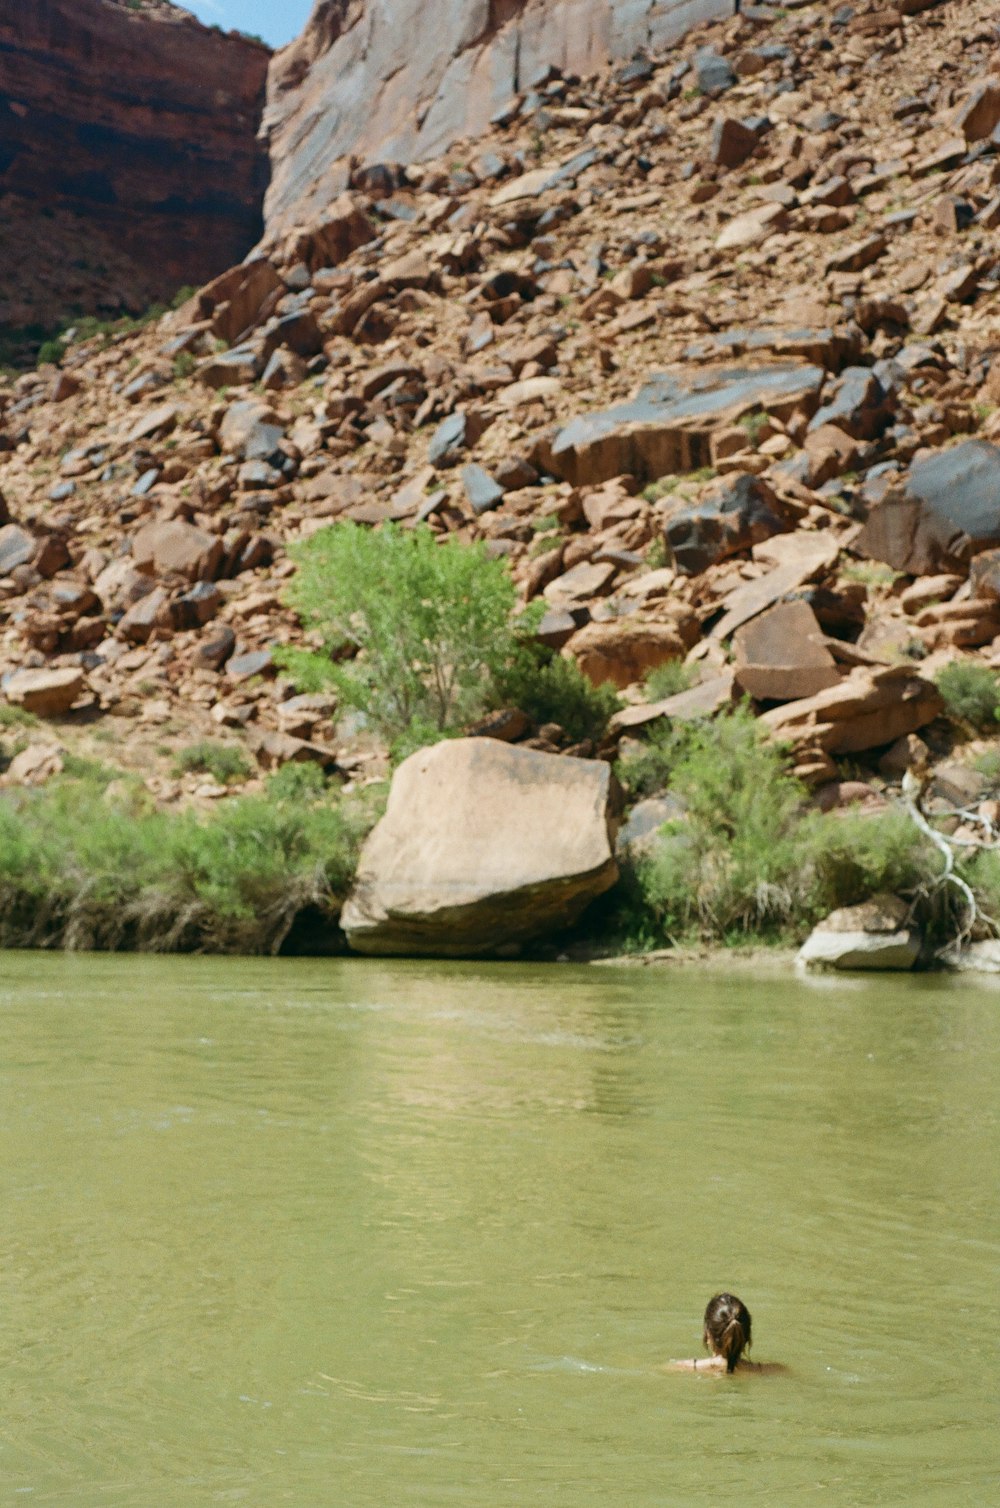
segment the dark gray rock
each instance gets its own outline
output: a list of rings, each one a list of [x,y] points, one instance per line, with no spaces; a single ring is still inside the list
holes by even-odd
[[[34,536],[17,524],[10,523],[0,528],[0,575],[9,575],[16,567],[28,564],[35,554],[37,546]]]
[[[429,463],[438,468],[444,468],[457,464],[462,451],[466,448],[468,423],[466,413],[456,412],[444,420],[438,427],[431,439],[428,452]]]
[[[1000,448],[983,440],[967,440],[915,463],[905,481],[888,488],[882,500],[875,505],[853,546],[858,552],[915,576],[966,570],[972,555],[1000,546]]]
[[[218,671],[231,656],[235,648],[236,639],[234,631],[228,625],[221,625],[200,642],[194,656],[194,664],[199,667]]]
[[[266,333],[262,358],[266,362],[277,348],[285,348],[307,360],[323,351],[323,336],[315,317],[309,310],[305,309],[290,313],[279,319],[273,328]]]
[[[842,374],[836,394],[831,401],[820,408],[810,423],[809,430],[814,430],[827,423],[835,425],[853,438],[870,441],[882,435],[893,414],[893,403],[872,369],[861,367],[847,367]]]
[[[229,678],[243,680],[275,670],[270,650],[265,649],[234,656],[228,662],[226,668]]]
[[[726,59],[710,48],[702,48],[696,53],[694,63],[697,86],[704,94],[720,94],[732,88],[737,82],[737,77],[732,67]]]
[[[462,468],[461,478],[466,497],[474,513],[478,516],[496,508],[504,498],[504,489],[486,470],[477,464],[471,463]]]
[[[707,497],[670,515],[665,524],[665,537],[678,569],[689,575],[698,574],[717,562],[791,528],[791,522],[775,493],[762,479],[741,473],[727,480]]]

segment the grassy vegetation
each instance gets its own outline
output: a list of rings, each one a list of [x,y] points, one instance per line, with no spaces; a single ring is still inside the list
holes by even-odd
[[[995,672],[981,662],[954,660],[943,667],[935,678],[935,683],[944,700],[947,713],[955,720],[981,731],[995,728],[1000,714],[1000,680]]]
[[[645,679],[645,692],[647,700],[652,702],[666,699],[691,688],[697,682],[697,672],[695,668],[686,664],[682,661],[676,660],[665,662],[648,673]]]
[[[328,939],[335,935],[337,918],[355,868],[360,841],[378,814],[370,801],[340,799],[326,789],[319,774],[274,777],[264,796],[224,801],[212,814],[155,811],[142,785],[106,778],[117,773],[81,763],[43,788],[7,790],[0,798],[0,946],[177,952],[276,953],[306,916]]]
[[[223,785],[247,780],[255,773],[252,765],[242,750],[237,747],[210,740],[202,740],[183,749],[177,756],[174,763],[176,774],[195,773],[211,776],[218,784]]]

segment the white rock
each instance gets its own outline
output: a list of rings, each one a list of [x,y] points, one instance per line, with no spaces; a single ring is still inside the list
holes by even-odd
[[[908,908],[898,897],[882,895],[858,906],[836,910],[816,927],[798,953],[798,963],[808,967],[827,967],[845,970],[911,970],[920,954],[921,942],[919,933],[907,924]]]

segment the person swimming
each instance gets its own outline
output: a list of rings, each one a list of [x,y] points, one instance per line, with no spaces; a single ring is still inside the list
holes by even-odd
[[[708,1359],[694,1359],[672,1363],[672,1367],[679,1370],[724,1370],[731,1375],[740,1366],[761,1370],[759,1366],[744,1358],[743,1354],[752,1344],[752,1318],[744,1303],[737,1296],[727,1293],[719,1293],[709,1301],[704,1315],[703,1342],[711,1354]]]

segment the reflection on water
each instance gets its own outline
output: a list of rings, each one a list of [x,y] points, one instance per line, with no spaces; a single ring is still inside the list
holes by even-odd
[[[994,1312],[1000,1218],[996,1189],[1000,993],[939,978],[808,982],[766,975],[475,965],[5,957],[0,995],[0,1193],[5,1213],[0,1274],[0,1503],[153,1505],[496,1505],[716,1504],[731,1492],[750,1504],[982,1503],[994,1499],[997,1462],[989,1378],[1000,1357]],[[791,1363],[788,1377],[724,1379],[664,1374],[664,1360],[697,1352],[704,1301],[721,1286],[738,1290],[753,1309],[758,1356]]]

